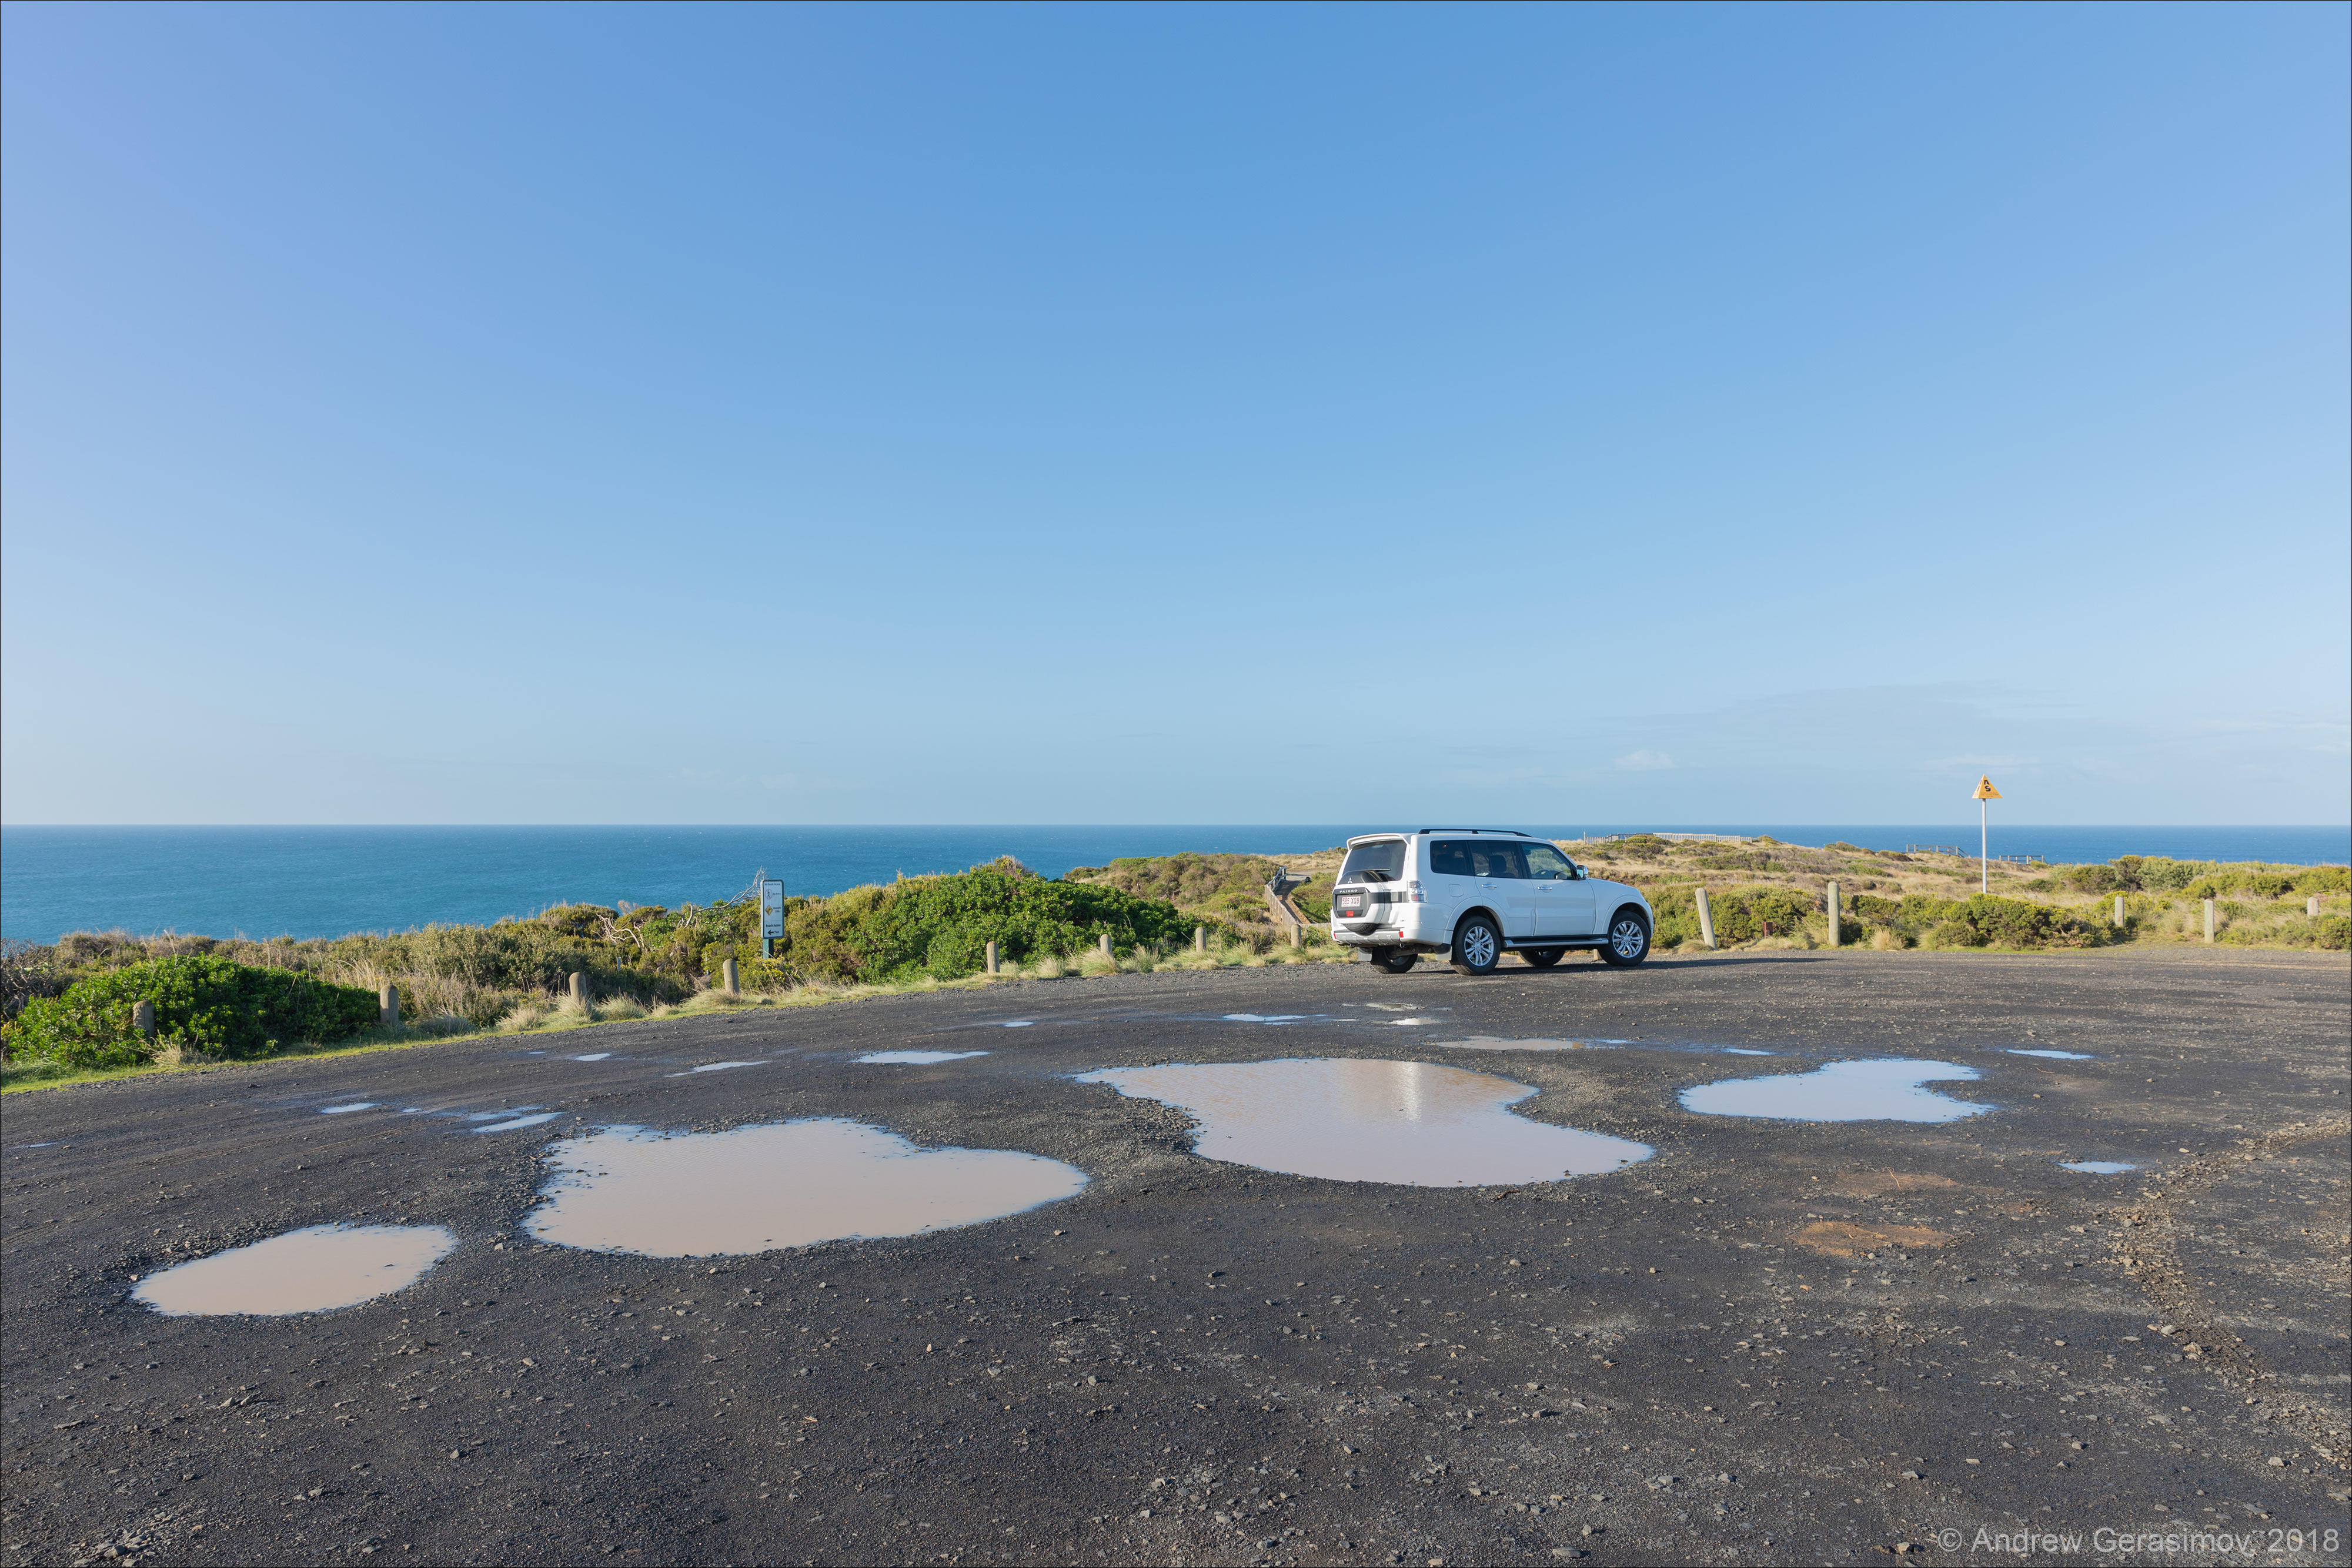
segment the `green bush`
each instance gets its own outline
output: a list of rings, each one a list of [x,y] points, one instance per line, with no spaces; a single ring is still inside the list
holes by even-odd
[[[1811,895],[1787,888],[1753,887],[1741,889],[1709,889],[1709,903],[1718,946],[1741,945],[1769,936],[1791,936],[1801,932],[1818,912]],[[1694,887],[1644,888],[1654,915],[1654,942],[1664,948],[1701,940]]]
[[[1937,946],[2010,946],[2025,948],[2103,946],[2113,939],[2110,929],[2095,920],[2086,920],[2070,911],[2021,900],[1979,894],[1965,901],[1948,901],[1915,894],[1897,901],[1869,895],[1855,897],[1851,913],[1867,925],[1888,928],[1910,943],[1927,937]]]
[[[1044,880],[1014,863],[1002,861],[961,873],[905,879],[896,883],[856,888],[822,901],[813,901],[788,914],[782,962],[798,977],[838,983],[876,982],[928,975],[950,979],[980,971],[988,940],[996,940],[1003,961],[1018,964],[1048,955],[1068,955],[1091,946],[1107,930],[1118,949],[1130,950],[1139,943],[1171,944],[1186,938],[1199,921],[1163,901],[1138,897],[1112,886]]]
[[[362,988],[331,984],[292,971],[248,967],[209,956],[188,956],[154,960],[78,980],[59,997],[29,1001],[17,1019],[10,1039],[11,1052],[44,1058],[75,1068],[97,1069],[136,1065],[149,1061],[163,1045],[182,1045],[230,1060],[268,1056],[286,1045],[345,1039],[377,1023],[378,998]],[[133,1007],[142,1000],[154,1003],[157,1033],[152,1043],[132,1029]]]
[[[2095,894],[2115,891],[2125,886],[2125,877],[2116,867],[2104,864],[2069,866],[2063,873],[2063,882],[2077,892]]]
[[[2304,895],[2340,894],[2352,890],[2352,868],[2333,865],[2313,868],[2300,873],[2294,877],[2294,891]]]
[[[2325,949],[2342,950],[2352,947],[2352,915],[2331,915],[2323,917],[2318,923],[2317,946]]]

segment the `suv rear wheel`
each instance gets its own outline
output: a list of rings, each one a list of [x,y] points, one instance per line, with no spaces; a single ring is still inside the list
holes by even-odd
[[[1402,975],[1414,968],[1419,955],[1410,950],[1379,949],[1370,955],[1372,964],[1387,973]]]
[[[1635,967],[1648,956],[1651,935],[1649,925],[1635,909],[1622,910],[1612,918],[1607,935],[1607,940],[1600,950],[1604,962],[1616,967]]]
[[[1475,915],[1465,918],[1457,927],[1453,944],[1451,963],[1456,971],[1466,976],[1484,976],[1493,973],[1504,951],[1502,935],[1487,916]]]

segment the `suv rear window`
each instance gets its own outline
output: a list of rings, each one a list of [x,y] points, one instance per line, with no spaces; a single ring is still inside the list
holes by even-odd
[[[1406,842],[1399,839],[1380,841],[1358,845],[1349,850],[1336,882],[1365,881],[1382,882],[1401,880],[1403,874]]]
[[[1528,879],[1523,845],[1476,841],[1433,841],[1430,846],[1430,862],[1432,873],[1516,880]]]

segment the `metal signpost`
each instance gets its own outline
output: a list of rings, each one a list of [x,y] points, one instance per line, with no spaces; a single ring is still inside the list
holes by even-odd
[[[773,957],[773,943],[784,936],[784,885],[782,881],[762,878],[761,885],[762,957]]]
[[[1989,823],[1987,801],[1990,799],[2001,798],[2000,793],[1991,783],[1988,776],[1981,776],[1973,796],[1980,805],[1980,890],[1989,895]]]

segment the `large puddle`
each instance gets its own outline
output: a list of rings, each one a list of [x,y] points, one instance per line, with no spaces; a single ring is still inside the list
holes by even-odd
[[[1523,1184],[1617,1170],[1654,1153],[1649,1146],[1603,1134],[1539,1124],[1513,1114],[1507,1107],[1537,1092],[1531,1086],[1461,1068],[1423,1062],[1337,1059],[1294,1059],[1245,1064],[1204,1064],[1107,1070],[1080,1075],[1078,1082],[1108,1083],[1127,1096],[1153,1099],[1191,1113],[1201,1123],[1194,1150],[1208,1158],[1324,1179],[1440,1186]]]
[[[457,1238],[441,1226],[322,1226],[305,1228],[170,1268],[144,1279],[131,1294],[155,1311],[171,1315],[289,1315],[352,1306],[412,1284],[457,1247]]]
[[[1701,1114],[1822,1122],[1871,1120],[1941,1123],[1982,1113],[1990,1107],[1956,1100],[1922,1086],[1933,1081],[1978,1079],[1976,1069],[1954,1063],[1896,1059],[1837,1061],[1810,1072],[1727,1081],[1688,1088],[1679,1096],[1684,1108]]]
[[[635,1127],[615,1127],[554,1144],[549,1153],[557,1173],[525,1226],[542,1240],[577,1248],[664,1257],[746,1254],[835,1239],[898,1237],[991,1220],[1071,1197],[1087,1185],[1087,1173],[1062,1162],[1018,1152],[923,1147],[881,1129],[843,1119],[813,1119],[745,1127],[720,1134],[665,1135]]]

